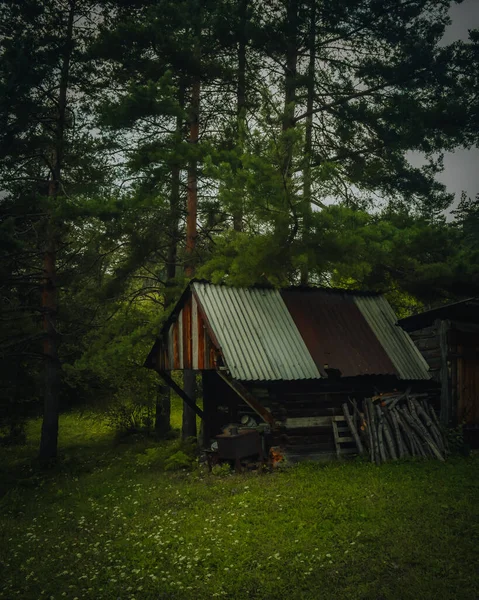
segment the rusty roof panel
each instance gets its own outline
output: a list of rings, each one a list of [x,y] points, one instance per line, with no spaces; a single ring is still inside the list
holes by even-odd
[[[267,381],[317,379],[325,376],[324,366],[340,370],[342,377],[370,375],[393,375],[403,379],[430,379],[427,364],[408,335],[396,325],[396,316],[386,300],[380,295],[313,288],[294,288],[280,291],[268,288],[237,288],[194,280],[187,289],[193,291],[192,307],[198,302],[199,313],[184,321],[188,327],[195,326],[191,342],[199,347],[192,350],[194,366],[198,354],[198,368],[214,368],[214,361],[208,343],[211,336],[212,344],[220,350],[233,378],[245,381]],[[167,366],[178,368],[184,337],[179,329],[183,324],[182,311],[189,300],[186,289],[162,330],[166,353],[174,355]]]
[[[385,374],[398,375],[400,374],[356,304],[355,297],[351,293],[333,292],[325,290],[299,290],[281,290],[281,295],[299,330],[318,368],[322,370],[325,365],[340,370],[342,377]],[[375,301],[377,297],[372,295],[371,300]]]
[[[386,299],[381,296],[372,297],[362,296],[355,296],[355,302],[364,317],[398,371],[399,377],[403,379],[430,379],[427,363],[407,333],[398,326],[396,316]]]
[[[215,335],[228,368],[235,379],[246,381],[292,380],[321,378],[321,376],[301,336],[278,291],[271,289],[239,288],[224,286],[218,286],[201,282],[193,282],[192,287],[206,315]]]

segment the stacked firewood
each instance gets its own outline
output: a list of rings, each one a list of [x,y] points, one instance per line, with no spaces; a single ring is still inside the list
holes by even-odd
[[[359,412],[355,402],[351,402],[352,415],[347,404],[343,404],[343,411],[360,453],[366,448],[373,463],[380,464],[386,461],[409,456],[435,457],[443,462],[448,453],[447,442],[435,411],[427,399],[427,394],[413,394],[409,390],[403,393],[387,394],[364,399],[363,413]]]

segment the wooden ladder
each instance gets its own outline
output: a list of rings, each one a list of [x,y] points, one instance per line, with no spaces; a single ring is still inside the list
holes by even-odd
[[[338,416],[332,416],[332,424],[337,457],[340,457],[346,455],[359,453],[357,447],[351,448],[345,448],[341,445],[352,442],[356,445],[355,439],[352,436],[347,422],[345,416]]]

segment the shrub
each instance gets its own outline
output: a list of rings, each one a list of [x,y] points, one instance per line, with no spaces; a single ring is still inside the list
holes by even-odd
[[[446,431],[446,438],[448,443],[449,449],[452,454],[458,454],[466,456],[469,456],[471,448],[469,444],[465,442],[464,435],[464,426],[462,423],[453,428],[448,428]]]
[[[0,426],[0,446],[24,445],[26,442],[25,421],[13,422],[13,421],[5,426]]]
[[[106,413],[106,422],[108,426],[116,430],[118,433],[126,435],[141,432],[151,433],[153,424],[150,407],[140,403],[122,402],[110,406]]]
[[[136,460],[139,466],[150,468],[153,467],[163,467],[164,462],[169,457],[170,449],[163,446],[154,446],[156,447],[147,448],[144,453],[138,455]]]
[[[218,477],[225,477],[231,474],[232,472],[231,466],[228,462],[224,462],[223,464],[214,465],[211,470],[212,474]]]
[[[181,450],[179,450],[173,454],[166,460],[165,465],[165,471],[174,471],[184,469],[190,469],[193,465],[194,459]]]
[[[137,456],[137,464],[142,467],[163,469],[167,471],[172,471],[184,469],[191,469],[197,460],[197,443],[195,438],[189,438],[186,440],[177,440],[169,444],[162,443],[157,446],[148,448],[141,454]]]

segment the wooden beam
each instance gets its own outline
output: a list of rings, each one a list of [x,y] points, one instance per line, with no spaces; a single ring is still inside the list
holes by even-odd
[[[451,401],[449,383],[448,354],[448,336],[449,322],[446,320],[436,320],[435,324],[438,332],[439,343],[441,354],[440,381],[441,387],[440,418],[443,425],[448,426],[451,418]]]
[[[310,428],[323,427],[331,427],[332,418],[329,416],[314,416],[312,417],[293,417],[287,418],[281,425],[287,429]]]
[[[240,383],[232,378],[223,371],[218,370],[217,373],[246,403],[267,423],[273,427],[276,424],[272,414],[263,407],[255,397]]]
[[[191,407],[198,416],[202,419],[204,418],[204,414],[202,410],[196,405],[195,401],[188,396],[168,374],[164,371],[158,371],[160,376],[174,391],[187,405]]]
[[[354,438],[357,447],[360,455],[364,453],[363,447],[358,433],[355,426],[353,419],[348,409],[347,403],[343,403],[342,407],[344,415],[348,424],[350,430]]]

